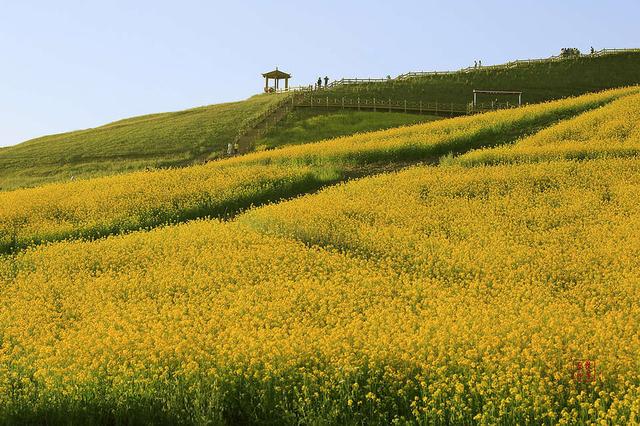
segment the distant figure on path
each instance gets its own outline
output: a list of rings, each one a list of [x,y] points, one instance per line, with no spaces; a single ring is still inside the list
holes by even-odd
[[[595,52],[594,48],[592,47],[594,46],[591,46],[590,51],[591,54],[593,55]]]
[[[230,141],[228,144],[227,151],[227,155],[231,156],[232,154],[233,156],[233,145]]]
[[[321,89],[322,87],[322,79],[320,76],[317,81],[317,85],[318,89]]]
[[[474,61],[474,68],[477,68],[478,66],[478,61],[476,61],[478,60]]]
[[[235,142],[233,147],[234,151],[234,154],[238,154],[239,152],[239,144],[236,142]]]
[[[479,60],[478,63],[478,67],[481,67],[482,65],[481,60]]]
[[[325,86],[323,87],[327,88],[329,79],[328,76],[325,76],[324,79]]]

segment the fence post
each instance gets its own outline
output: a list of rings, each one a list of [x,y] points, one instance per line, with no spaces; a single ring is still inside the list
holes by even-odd
[[[388,102],[389,102],[388,106],[389,108],[389,112],[391,112],[391,99],[389,98]]]
[[[344,109],[344,97],[342,97],[342,109]]]
[[[329,105],[329,99],[327,95],[326,100],[326,106],[328,109]]]
[[[419,108],[421,115],[422,113],[422,101],[420,101],[419,104]]]
[[[436,100],[435,105],[435,113],[437,116],[438,112],[438,103]]]
[[[376,112],[376,107],[375,98],[373,98],[373,111]]]
[[[407,113],[407,101],[405,98],[404,103],[404,112]]]
[[[453,114],[454,110],[453,101],[451,104],[451,117]]]

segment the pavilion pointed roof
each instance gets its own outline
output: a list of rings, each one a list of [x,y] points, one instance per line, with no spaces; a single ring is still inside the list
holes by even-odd
[[[291,75],[282,71],[278,70],[278,68],[275,69],[275,70],[267,72],[262,74],[263,77],[271,79],[280,79],[291,78]]]

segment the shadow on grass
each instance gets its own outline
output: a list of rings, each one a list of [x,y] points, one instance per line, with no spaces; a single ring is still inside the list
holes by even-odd
[[[526,124],[516,123],[507,129],[500,131],[490,128],[479,131],[467,137],[455,138],[450,139],[443,143],[426,147],[410,146],[396,149],[382,157],[376,152],[369,152],[360,154],[351,160],[351,167],[346,168],[344,175],[349,178],[359,178],[377,174],[397,171],[418,164],[431,165],[435,166],[441,163],[444,159],[467,153],[473,149],[488,148],[515,143],[519,139],[536,133],[545,128],[602,105],[600,103],[589,108],[566,112],[533,120]]]
[[[0,419],[0,425],[23,425],[27,426],[46,425],[102,425],[106,426],[127,425],[169,425],[190,424],[181,420],[174,414],[163,411],[161,406],[150,403],[124,409],[100,405],[90,405],[71,407],[48,408],[36,411],[26,411],[13,414]]]

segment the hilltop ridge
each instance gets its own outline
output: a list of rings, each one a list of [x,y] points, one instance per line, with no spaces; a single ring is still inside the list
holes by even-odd
[[[159,113],[124,119],[95,128],[36,138],[11,147],[0,148],[0,191],[81,177],[108,175],[148,168],[181,167],[220,157],[228,144],[251,125],[252,121],[269,111],[288,95],[271,94],[255,96],[244,101],[208,106],[170,113]],[[335,85],[313,93],[328,97],[369,98],[433,102],[467,103],[471,101],[473,89],[523,90],[523,103],[534,103],[640,83],[640,52],[625,52],[593,57],[580,57],[558,61],[526,63],[511,67],[483,67],[473,71],[418,76],[373,83]],[[284,134],[296,134],[302,143],[333,135],[307,125],[310,116],[327,113],[324,108],[314,108],[303,114],[293,114],[278,127],[271,130],[258,144],[267,147],[278,146],[272,141],[282,141]],[[410,118],[400,116],[378,120],[380,113],[366,113],[366,130],[374,130],[411,122]],[[342,114],[334,118],[343,122],[334,132],[336,136],[357,132],[363,128],[363,124],[354,120],[346,120]],[[316,121],[327,129],[333,117]],[[513,104],[517,100],[501,97],[501,101],[509,101]],[[493,99],[480,98],[479,102],[489,102]]]

